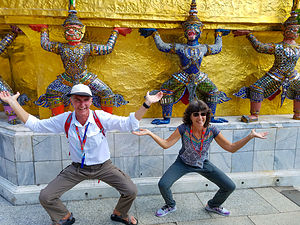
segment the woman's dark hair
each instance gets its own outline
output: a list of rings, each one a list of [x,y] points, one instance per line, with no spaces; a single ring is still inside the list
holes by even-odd
[[[192,122],[190,118],[193,112],[206,112],[206,120],[204,124],[204,127],[208,127],[211,117],[211,110],[206,103],[200,100],[197,100],[193,101],[189,104],[184,113],[183,120],[183,124],[191,126],[192,124]]]

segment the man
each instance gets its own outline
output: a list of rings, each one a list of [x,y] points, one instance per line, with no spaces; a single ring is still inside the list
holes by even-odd
[[[52,225],[69,225],[74,223],[75,219],[59,198],[64,193],[82,181],[88,179],[99,179],[104,182],[117,189],[121,195],[117,204],[111,217],[112,220],[128,224],[137,224],[138,220],[127,214],[137,194],[137,188],[128,175],[125,174],[113,165],[110,159],[110,155],[107,140],[104,133],[111,130],[132,131],[138,129],[138,123],[151,104],[159,101],[163,95],[161,91],[155,95],[146,95],[145,102],[136,113],[131,113],[129,117],[124,117],[116,116],[101,110],[91,111],[90,107],[92,103],[92,93],[89,87],[83,84],[74,85],[69,94],[74,110],[72,113],[68,112],[46,119],[40,120],[26,112],[17,101],[20,92],[12,96],[7,92],[0,92],[0,99],[9,104],[16,113],[20,120],[25,123],[25,126],[36,132],[43,132],[56,133],[65,132],[69,140],[69,147],[72,164],[67,167],[40,192],[40,202],[52,219]],[[68,123],[69,128],[66,129]],[[103,129],[99,128],[103,125]]]

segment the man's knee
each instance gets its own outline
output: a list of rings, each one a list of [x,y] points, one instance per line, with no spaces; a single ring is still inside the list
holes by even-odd
[[[122,194],[125,196],[131,196],[132,198],[136,198],[138,192],[137,187],[133,182],[130,186],[129,185],[125,193]]]
[[[46,189],[43,189],[40,191],[39,200],[42,205],[44,204],[48,204],[50,201],[49,194],[46,194],[48,193],[44,190]]]

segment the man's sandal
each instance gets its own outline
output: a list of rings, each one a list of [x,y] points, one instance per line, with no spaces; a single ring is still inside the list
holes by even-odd
[[[258,117],[254,118],[250,118],[249,116],[245,115],[244,114],[241,118],[241,121],[246,123],[253,122],[254,122],[258,121]]]
[[[69,218],[65,219],[61,219],[58,223],[54,223],[54,222],[50,225],[71,225],[75,222],[75,218],[74,218],[72,213],[71,212]]]
[[[138,220],[134,217],[136,221],[136,223],[134,224],[131,222],[132,217],[130,216],[128,216],[128,221],[120,216],[116,215],[117,214],[112,214],[111,216],[111,220],[123,223],[127,225],[137,225],[138,224]]]

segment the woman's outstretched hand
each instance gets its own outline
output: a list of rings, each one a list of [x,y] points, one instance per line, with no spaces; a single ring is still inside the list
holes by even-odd
[[[251,132],[251,137],[255,138],[266,139],[266,137],[268,134],[268,132],[259,132],[259,133],[254,130],[256,129],[252,129]]]
[[[0,92],[0,99],[4,102],[9,104],[9,102],[14,101],[18,100],[17,99],[20,95],[20,93],[18,92],[14,95],[9,95],[11,94],[7,91],[4,91]]]
[[[139,136],[149,135],[150,133],[151,132],[147,129],[144,129],[140,128],[139,131],[133,131],[132,133]]]

